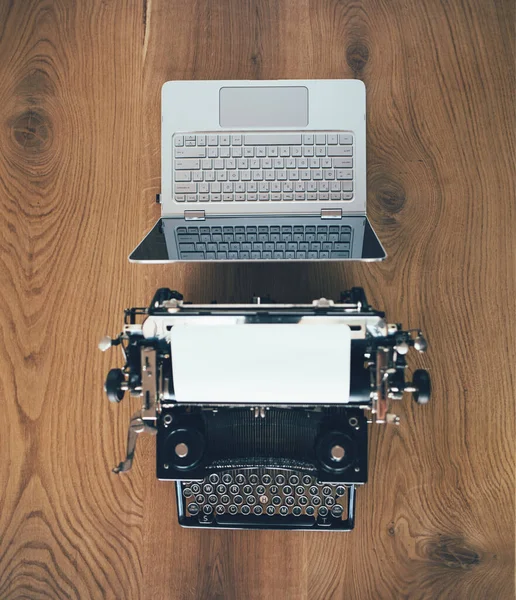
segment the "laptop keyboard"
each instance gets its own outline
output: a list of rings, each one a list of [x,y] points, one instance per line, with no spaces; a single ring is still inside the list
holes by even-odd
[[[198,225],[198,226],[176,227],[176,236],[180,260],[251,260],[276,259],[280,260],[295,259],[341,259],[350,257],[352,236],[351,227],[338,225],[308,225],[280,226],[268,225],[246,226],[217,226]]]
[[[352,201],[354,189],[353,174],[354,136],[348,132],[290,132],[216,133],[177,134],[173,136],[173,158],[174,196],[176,202],[195,203],[240,202]]]

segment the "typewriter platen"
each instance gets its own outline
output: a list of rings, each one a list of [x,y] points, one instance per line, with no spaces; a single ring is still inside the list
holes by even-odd
[[[321,299],[307,305],[277,304],[256,297],[251,304],[187,304],[179,293],[166,289],[158,290],[149,307],[126,309],[123,332],[115,339],[105,337],[99,345],[101,351],[117,345],[123,349],[125,368],[110,370],[104,387],[110,401],[119,403],[127,392],[141,406],[130,421],[126,459],[114,469],[115,474],[130,470],[139,433],[156,434],[158,479],[175,481],[179,524],[194,527],[298,529],[347,531],[354,528],[356,489],[367,481],[368,423],[397,425],[400,419],[390,410],[408,391],[419,405],[430,401],[430,379],[426,370],[415,370],[412,383],[405,383],[406,356],[411,347],[422,353],[428,346],[420,330],[403,330],[399,324],[388,324],[383,313],[370,308],[361,287],[342,294],[339,302]],[[276,351],[293,332],[293,343],[302,346],[304,338],[310,346],[308,363],[299,362],[302,390],[286,386],[284,395],[276,398],[267,387],[267,375],[249,382],[248,392],[233,385],[249,361],[263,359],[267,370],[267,353],[257,349],[254,357],[243,361],[232,377],[227,375],[224,359],[213,352],[220,340],[221,353],[236,342],[223,342],[221,331],[251,334],[249,345],[259,344],[259,335],[270,335],[282,327],[280,337],[270,341]],[[275,356],[275,376],[295,377],[296,356],[293,370]],[[318,394],[309,389],[312,379],[332,379],[333,389],[321,387]],[[206,365],[214,363],[210,381],[204,381]],[[342,349],[328,341],[338,335],[342,336]],[[237,354],[246,355],[246,347],[240,344]],[[317,360],[328,361],[328,368],[318,366]],[[196,339],[194,349],[188,347],[189,339]],[[194,336],[204,335],[202,347]],[[305,374],[313,365],[314,373]],[[321,325],[329,329],[313,329]]]

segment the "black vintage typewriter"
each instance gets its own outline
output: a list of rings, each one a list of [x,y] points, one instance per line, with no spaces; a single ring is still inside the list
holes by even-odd
[[[408,391],[419,405],[430,401],[430,378],[425,370],[414,371],[412,383],[405,383],[406,355],[411,347],[423,353],[428,346],[420,330],[402,330],[400,325],[387,323],[384,314],[370,307],[361,287],[343,293],[339,303],[322,298],[310,304],[277,304],[256,297],[251,304],[188,304],[177,291],[158,289],[149,307],[126,309],[124,329],[116,339],[104,338],[98,346],[103,350],[116,345],[123,349],[125,368],[110,370],[104,387],[110,401],[119,403],[127,392],[141,405],[130,422],[126,459],[113,470],[117,474],[131,469],[138,434],[146,432],[157,436],[157,478],[176,482],[178,516],[181,526],[196,527],[322,530],[347,531],[354,527],[356,488],[367,482],[367,436],[369,423],[400,423],[391,408]]]

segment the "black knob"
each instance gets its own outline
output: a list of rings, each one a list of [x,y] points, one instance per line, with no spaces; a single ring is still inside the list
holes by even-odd
[[[119,403],[123,398],[126,391],[121,388],[125,380],[123,372],[121,369],[111,369],[108,374],[105,383],[104,388],[110,402]]]
[[[414,371],[413,378],[413,385],[416,390],[413,394],[413,398],[417,404],[426,404],[429,402],[431,394],[431,382],[429,373],[426,370],[421,369]]]

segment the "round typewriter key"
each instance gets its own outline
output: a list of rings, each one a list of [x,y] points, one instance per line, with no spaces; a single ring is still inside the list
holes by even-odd
[[[228,507],[228,512],[233,515],[237,513],[238,511],[238,510],[237,506],[233,504]]]
[[[204,514],[208,515],[212,513],[213,512],[213,508],[211,505],[207,504],[203,506],[203,510]]]
[[[318,495],[319,491],[318,487],[316,486],[311,486],[309,490],[310,494],[316,496],[314,495]]]
[[[285,483],[286,479],[283,474],[278,474],[275,479],[276,484],[281,485],[282,485]]]
[[[204,484],[203,488],[203,492],[206,494],[211,494],[213,491],[213,486],[210,484]]]
[[[288,514],[288,508],[285,506],[281,506],[279,510],[280,515],[285,516]]]
[[[296,487],[296,492],[299,496],[300,495],[304,494],[305,489],[303,485],[302,487],[301,485]]]
[[[222,482],[227,485],[232,483],[233,479],[231,475],[229,474],[224,474],[222,477]]]
[[[304,475],[302,479],[302,483],[305,485],[310,485],[312,482],[312,477],[308,475]]]
[[[325,498],[325,505],[329,507],[333,506],[335,503],[335,501],[333,497],[331,496],[329,496]]]
[[[275,510],[274,506],[270,505],[266,508],[267,515],[273,515],[275,514]]]
[[[249,514],[251,510],[249,506],[247,505],[243,505],[241,509],[242,514],[247,515]]]
[[[307,506],[305,510],[305,513],[309,516],[313,516],[315,512],[315,510],[313,506]]]
[[[267,474],[264,474],[262,477],[262,484],[267,485],[268,485],[272,482],[272,478],[271,475]]]
[[[274,485],[271,485],[269,489],[269,492],[272,494],[276,494],[280,491],[279,490],[278,486]]]
[[[272,500],[272,504],[276,506],[280,505],[282,501],[280,496],[273,496]]]
[[[292,475],[291,475],[289,479],[289,483],[294,486],[298,484],[299,482],[300,481],[298,476],[294,474]]]
[[[256,493],[259,495],[261,495],[265,493],[265,487],[262,485],[258,485],[256,488]]]
[[[223,484],[219,484],[218,486],[217,484],[216,490],[218,494],[222,495],[226,493],[226,489],[227,489],[225,485]]]
[[[291,486],[287,485],[285,485],[282,490],[285,495],[288,495],[292,494],[292,490]]]
[[[183,496],[186,498],[192,497],[193,493],[191,488],[185,488],[183,491]]]
[[[242,485],[240,484],[244,484],[246,480],[244,475],[242,474],[237,474],[235,478],[236,483]]]
[[[320,505],[321,503],[321,498],[318,496],[313,496],[311,499],[312,504],[316,506]]]
[[[322,489],[322,493],[325,495],[330,495],[332,492],[332,490],[330,486],[329,485],[325,485]]]
[[[252,505],[256,504],[256,498],[253,496],[248,496],[246,499],[247,504]]]
[[[258,475],[254,474],[251,474],[249,477],[249,482],[254,485],[255,485],[259,482],[259,478]]]
[[[208,502],[213,505],[217,504],[218,500],[218,498],[215,494],[211,494],[208,498]]]
[[[259,499],[260,503],[263,504],[267,504],[269,499],[268,500],[268,496],[264,495],[261,495]]]
[[[214,485],[218,483],[219,481],[219,476],[216,474],[214,473],[209,476],[209,482]]]
[[[284,501],[287,506],[292,506],[295,504],[295,500],[293,496],[287,496]]]
[[[319,516],[324,517],[326,517],[328,514],[328,510],[326,507],[322,506],[321,506],[318,511]]]
[[[243,500],[243,497],[240,495],[236,495],[233,500],[235,504],[239,505],[242,504]]]
[[[253,511],[255,515],[260,515],[263,513],[263,509],[261,505],[257,504],[259,505],[254,506]]]
[[[298,503],[302,506],[306,506],[308,503],[308,498],[305,496],[303,495],[298,498]]]
[[[336,493],[338,496],[342,496],[345,495],[345,486],[340,485],[336,487]]]
[[[227,495],[222,495],[220,499],[221,503],[224,505],[228,505],[230,502],[230,497]]]
[[[199,484],[195,483],[191,485],[191,489],[194,494],[198,494],[200,492],[201,488],[201,487]]]
[[[292,514],[295,516],[300,516],[302,512],[302,509],[298,506],[294,506],[292,510]]]
[[[243,493],[247,495],[251,494],[253,491],[253,489],[251,485],[245,485],[243,488]]]
[[[187,508],[188,512],[192,515],[197,515],[199,511],[199,508],[198,504],[191,502],[193,503],[188,504]]]
[[[238,494],[240,490],[239,486],[235,484],[232,484],[229,488],[230,493],[234,495],[234,494]]]
[[[202,494],[198,494],[195,499],[198,504],[203,504],[205,502],[205,498]]]
[[[332,507],[331,512],[332,516],[336,518],[338,518],[342,516],[343,512],[343,508],[341,505],[337,504],[336,505]]]
[[[226,511],[225,510],[224,506],[219,504],[220,505],[217,505],[215,510],[217,514],[222,514]]]

